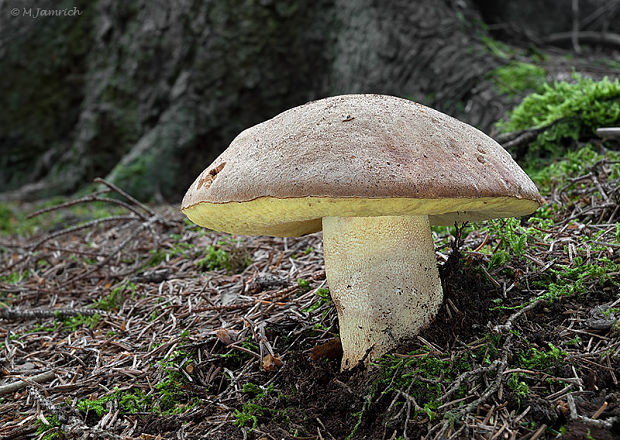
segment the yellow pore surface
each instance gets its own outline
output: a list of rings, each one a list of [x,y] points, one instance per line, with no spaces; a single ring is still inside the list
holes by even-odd
[[[284,198],[263,197],[245,202],[211,203],[203,202],[183,209],[184,214],[194,223],[213,230],[244,235],[297,236],[318,231],[322,229],[321,218],[330,216],[351,217],[359,217],[407,215],[428,215],[431,225],[451,225],[455,222],[472,221],[479,221],[491,218],[519,216],[529,214],[537,209],[538,203],[532,200],[504,197],[424,199],[402,198],[340,198],[318,197]]]

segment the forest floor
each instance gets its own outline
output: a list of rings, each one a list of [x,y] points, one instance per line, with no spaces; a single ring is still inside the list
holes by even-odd
[[[535,178],[547,203],[531,216],[433,230],[446,299],[433,325],[405,346],[373,363],[368,372],[339,372],[338,322],[325,280],[320,233],[293,239],[231,236],[208,231],[186,222],[176,207],[149,207],[100,182],[104,190],[69,201],[50,201],[43,205],[5,204],[0,209],[0,439],[42,438],[151,439],[447,439],[620,439],[620,222],[620,156],[595,145],[579,149],[541,171]]]

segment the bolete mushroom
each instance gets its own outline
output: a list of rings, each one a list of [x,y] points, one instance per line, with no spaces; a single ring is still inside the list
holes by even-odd
[[[443,299],[430,225],[450,225],[456,222],[525,215],[534,211],[543,202],[536,186],[500,145],[478,130],[447,115],[408,100],[390,96],[366,94],[337,96],[311,102],[284,112],[239,134],[230,145],[192,184],[182,201],[182,211],[195,223],[215,230],[246,235],[297,236],[322,230],[326,277],[337,312],[343,349],[342,369],[353,368],[362,358],[375,359],[419,331],[433,319]]]

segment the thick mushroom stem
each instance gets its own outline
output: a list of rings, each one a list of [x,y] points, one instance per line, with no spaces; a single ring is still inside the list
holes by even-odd
[[[323,243],[326,274],[331,296],[337,309],[343,353],[341,370],[353,368],[369,352],[366,360],[377,358],[404,340],[413,336],[434,317],[442,301],[442,290],[437,267],[433,241],[427,216],[383,216],[379,217],[323,217]]]

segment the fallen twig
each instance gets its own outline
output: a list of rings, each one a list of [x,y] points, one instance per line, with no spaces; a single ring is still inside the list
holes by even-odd
[[[85,316],[91,316],[98,314],[103,316],[107,314],[107,312],[90,308],[65,308],[45,309],[41,308],[37,309],[24,309],[9,307],[0,307],[0,319],[24,319],[61,317],[76,316],[80,315]]]
[[[599,44],[620,47],[620,35],[616,33],[588,31],[582,31],[578,33],[578,38],[581,43],[590,44]],[[543,42],[548,44],[569,43],[573,41],[574,36],[573,32],[564,32],[552,34],[545,38]]]
[[[584,423],[592,426],[596,426],[605,429],[611,429],[616,418],[612,418],[615,420],[600,420],[583,416],[578,414],[574,399],[572,394],[567,394],[567,401],[569,406],[571,419],[580,421]]]
[[[514,321],[518,318],[525,313],[535,308],[539,303],[543,301],[543,298],[541,298],[531,302],[531,303],[520,309],[516,312],[511,315],[504,324],[494,326],[494,331],[501,333],[507,331],[511,331]]]
[[[17,391],[30,385],[30,383],[42,383],[50,381],[55,378],[55,371],[51,370],[28,378],[18,378],[18,381],[3,385],[0,386],[0,395],[8,394],[13,393]]]

